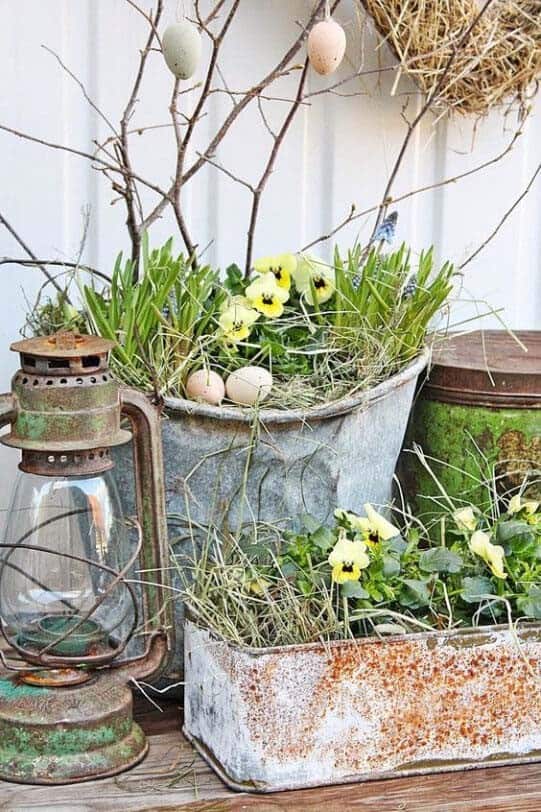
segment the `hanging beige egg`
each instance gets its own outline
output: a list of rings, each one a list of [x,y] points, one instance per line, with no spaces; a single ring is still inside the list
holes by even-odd
[[[237,370],[229,375],[226,381],[226,391],[228,398],[236,404],[248,406],[254,405],[257,401],[261,402],[268,396],[272,388],[273,380],[271,373],[267,370],[263,368],[255,366],[247,366]]]
[[[316,24],[309,34],[307,46],[309,60],[311,65],[319,75],[328,75],[334,72],[339,66],[344,56],[346,48],[346,37],[343,28],[331,18],[329,18]]]
[[[162,50],[165,61],[168,67],[177,78],[185,80],[191,78],[196,71],[200,61],[202,45],[201,36],[197,28],[187,19],[167,27],[162,37]]]
[[[194,401],[205,402],[212,405],[219,405],[225,396],[225,386],[221,377],[215,371],[204,369],[200,369],[189,376],[186,382],[186,392],[189,399]]]

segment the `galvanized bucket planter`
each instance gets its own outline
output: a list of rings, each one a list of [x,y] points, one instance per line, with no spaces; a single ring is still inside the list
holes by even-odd
[[[186,675],[184,733],[223,780],[236,790],[267,792],[313,786],[520,763],[541,760],[541,624],[530,624],[516,634],[506,626],[404,635],[385,639],[367,638],[351,641],[260,649],[242,649],[222,641],[190,620],[185,629]]]
[[[324,523],[332,518],[335,507],[361,512],[364,503],[385,504],[391,497],[393,475],[403,440],[418,377],[428,363],[428,354],[426,350],[401,372],[370,390],[331,404],[306,410],[261,410],[256,417],[253,410],[230,407],[216,407],[176,398],[165,399],[166,413],[163,423],[166,505],[170,521],[170,537],[178,554],[191,550],[186,526],[226,525],[234,529],[242,522],[283,522],[294,527],[303,513],[309,513]],[[127,512],[133,511],[130,449],[123,447],[116,454],[120,490]],[[182,603],[176,602],[177,659],[172,678],[182,673]],[[180,586],[177,574],[173,572],[173,586]],[[175,542],[183,534],[185,541]]]

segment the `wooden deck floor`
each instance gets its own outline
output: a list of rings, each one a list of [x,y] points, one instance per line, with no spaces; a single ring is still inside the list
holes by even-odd
[[[0,782],[0,811],[25,812],[30,809],[59,812],[132,812],[146,810],[193,810],[197,812],[239,812],[246,810],[273,812],[303,810],[317,812],[475,812],[541,812],[541,764],[427,776],[267,795],[238,794],[227,789],[189,745],[180,732],[180,709],[175,703],[161,703],[164,712],[159,712],[147,703],[138,702],[136,715],[150,739],[150,752],[144,762],[131,771],[114,778],[63,787],[25,786]]]

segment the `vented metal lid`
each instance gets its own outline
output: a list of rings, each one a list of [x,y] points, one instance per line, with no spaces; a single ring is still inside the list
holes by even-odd
[[[511,334],[503,330],[488,330],[462,334],[453,334],[436,346],[433,355],[433,366],[423,393],[425,398],[452,403],[479,405],[495,408],[541,408],[541,331],[522,331]]]

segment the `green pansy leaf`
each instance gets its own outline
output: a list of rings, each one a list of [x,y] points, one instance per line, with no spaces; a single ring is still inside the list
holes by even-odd
[[[517,605],[520,611],[525,615],[534,619],[541,620],[541,587],[534,585],[529,588],[527,595],[519,597],[517,600]]]
[[[295,575],[298,572],[299,568],[293,561],[289,560],[285,560],[280,567],[281,572],[285,579]]]
[[[325,552],[334,546],[335,541],[335,537],[332,531],[327,527],[321,525],[311,536],[311,540],[313,544]]]
[[[342,597],[351,598],[363,599],[367,599],[370,597],[368,592],[364,589],[358,581],[348,581],[341,585],[341,593]]]
[[[466,577],[462,579],[461,598],[467,603],[478,603],[482,601],[484,596],[488,594],[493,594],[494,590],[493,584],[489,578],[482,576],[478,576],[474,577]]]
[[[400,555],[400,556],[404,553],[408,546],[408,543],[404,540],[402,536],[398,535],[390,539],[386,544],[387,548],[390,552],[394,552]]]
[[[383,572],[384,576],[389,577],[395,576],[399,574],[401,569],[400,563],[398,559],[393,556],[385,555],[383,558]]]
[[[524,540],[527,538],[529,543],[535,540],[535,534],[531,525],[526,522],[518,520],[510,520],[502,522],[497,526],[496,533],[496,541],[501,544],[504,544],[520,538]]]
[[[421,570],[428,573],[439,572],[455,573],[460,572],[463,565],[463,560],[458,554],[445,547],[436,547],[422,552],[419,559],[419,566]]]
[[[399,601],[401,605],[410,608],[420,608],[428,605],[430,600],[430,592],[425,582],[414,579],[407,579],[403,581],[403,587],[399,596]]]
[[[231,264],[226,270],[226,275],[225,286],[229,292],[235,295],[243,294],[244,290],[243,279],[243,274],[239,267],[235,264]]]
[[[374,601],[379,603],[379,602],[383,601],[384,597],[383,595],[375,585],[371,583],[366,583],[366,589],[370,598]]]
[[[305,529],[308,534],[314,534],[321,527],[321,523],[310,514],[306,513],[300,516],[303,529]]]

